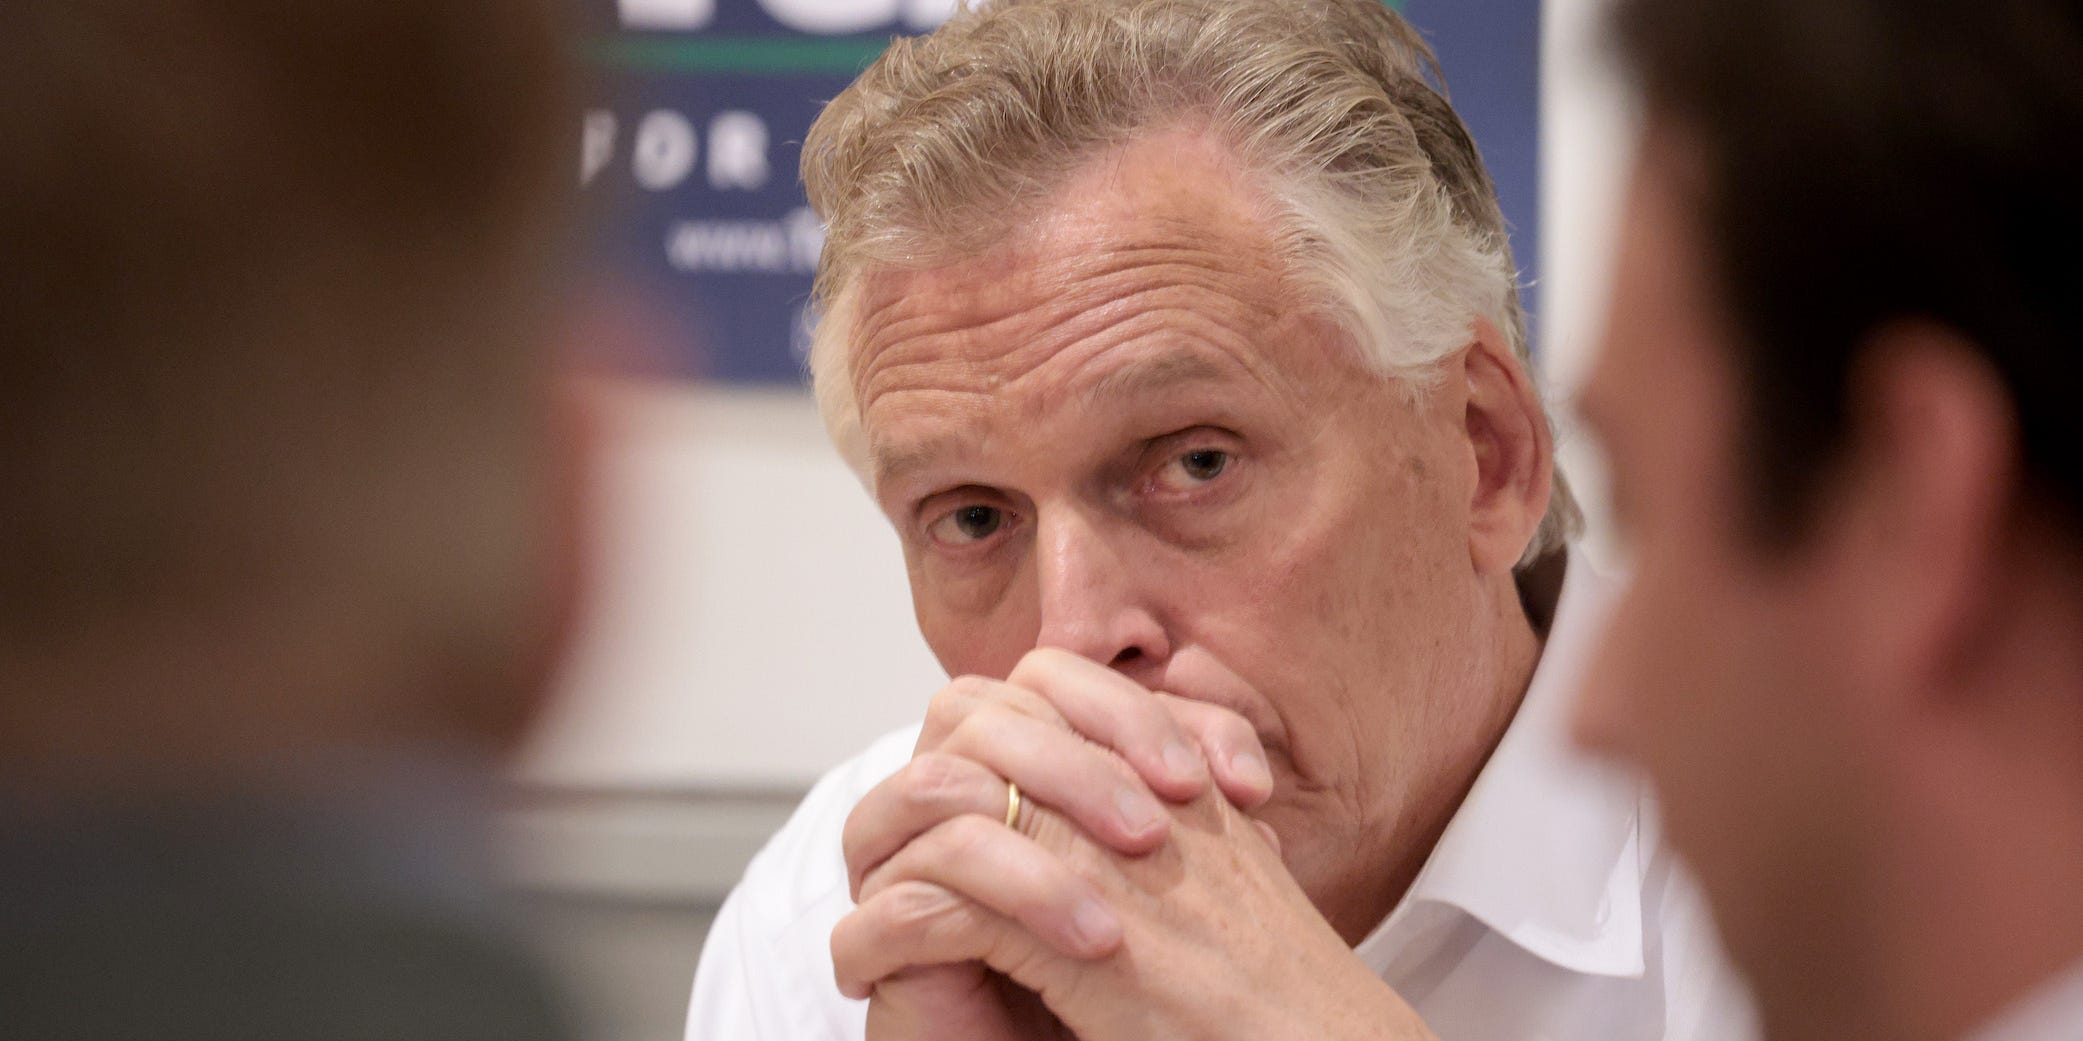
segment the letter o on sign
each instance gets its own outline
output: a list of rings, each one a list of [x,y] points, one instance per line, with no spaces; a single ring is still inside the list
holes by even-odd
[[[655,192],[675,187],[685,180],[694,167],[698,152],[696,130],[679,112],[661,109],[650,112],[641,120],[636,130],[632,163],[634,176],[640,185]]]

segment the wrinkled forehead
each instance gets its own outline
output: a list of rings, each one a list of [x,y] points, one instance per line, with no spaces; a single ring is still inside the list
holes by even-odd
[[[1166,316],[1182,330],[1213,321],[1229,325],[1269,319],[1292,307],[1261,187],[1241,172],[1229,151],[1202,134],[1180,131],[1161,134],[1102,153],[1073,172],[1034,212],[1010,224],[1002,240],[978,254],[920,269],[886,266],[865,270],[856,281],[849,377],[864,416],[895,374],[922,366],[985,365],[1023,373],[1076,344],[1104,343],[1109,326]]]
[[[861,348],[852,374],[875,485],[903,468],[896,456],[946,454],[909,446],[930,429],[934,442],[982,440],[995,431],[1021,430],[1041,438],[1044,426],[1060,432],[1140,409],[1160,388],[1180,393],[1189,385],[1241,394],[1283,382],[1269,345],[1294,338],[1278,331],[1291,314],[1266,246],[1245,236],[1142,220],[1113,230],[1090,229],[1047,246],[1006,250],[976,263],[879,279],[859,324]]]

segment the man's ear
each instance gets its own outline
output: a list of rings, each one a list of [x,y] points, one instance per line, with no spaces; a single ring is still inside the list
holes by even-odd
[[[2021,477],[2015,414],[2003,382],[1975,350],[1949,331],[1925,322],[1886,327],[1872,339],[1850,376],[1848,405],[1850,459],[1843,488],[1823,496],[1818,508],[1839,514],[1836,524],[1824,519],[1820,537],[1843,542],[1842,589],[1859,591],[1840,606],[1862,620],[1861,645],[1870,667],[1894,673],[1879,678],[1889,690],[1928,690],[1977,652],[2001,581],[2001,543]]]
[[[1553,443],[1550,429],[1529,375],[1493,322],[1478,318],[1473,327],[1473,340],[1460,356],[1458,377],[1465,382],[1465,426],[1476,467],[1476,480],[1470,507],[1470,549],[1472,562],[1479,573],[1508,573],[1518,564],[1546,512],[1552,489]]]
[[[481,735],[502,752],[518,751],[532,738],[541,719],[548,714],[565,664],[580,639],[593,592],[602,491],[598,483],[610,430],[609,405],[601,385],[584,375],[560,374],[547,387],[546,437],[542,447],[543,493],[537,505],[540,540],[529,563],[534,588],[512,677],[493,695],[503,700],[484,713]]]

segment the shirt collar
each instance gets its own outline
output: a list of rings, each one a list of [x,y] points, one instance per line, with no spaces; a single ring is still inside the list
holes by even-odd
[[[1363,959],[1380,970],[1426,917],[1421,909],[1441,906],[1459,910],[1526,951],[1559,967],[1594,976],[1639,977],[1644,970],[1642,797],[1638,783],[1585,757],[1570,745],[1568,718],[1576,686],[1595,646],[1612,589],[1579,555],[1572,556],[1548,641],[1519,711],[1401,903],[1355,950]]]

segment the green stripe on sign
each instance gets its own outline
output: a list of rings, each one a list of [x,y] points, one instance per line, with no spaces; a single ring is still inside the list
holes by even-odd
[[[758,75],[825,74],[853,75],[859,73],[887,47],[887,37],[787,38],[729,37],[604,37],[585,42],[582,53],[588,61],[598,66],[623,71],[650,72],[730,73]]]

